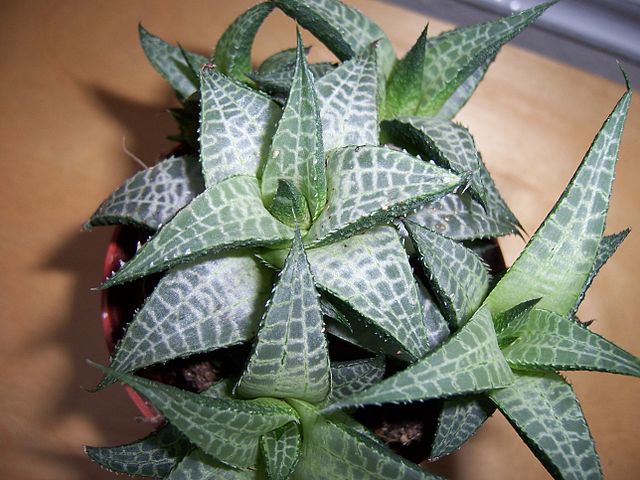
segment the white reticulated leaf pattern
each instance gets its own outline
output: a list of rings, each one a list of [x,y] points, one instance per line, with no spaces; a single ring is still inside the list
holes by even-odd
[[[444,313],[453,330],[459,328],[469,319],[482,303],[489,289],[489,282],[490,278],[486,267],[480,257],[470,250],[452,240],[411,222],[406,222],[405,225],[414,244],[420,255],[421,261],[429,277],[430,282],[444,309]]]
[[[383,226],[335,243],[308,250],[308,255],[314,277],[319,288],[335,296],[364,317],[367,321],[392,338],[414,359],[420,358],[428,351],[426,332],[422,317],[422,312],[416,285],[411,268],[399,236],[393,227]]]
[[[335,362],[331,364],[332,387],[331,393],[327,401],[327,405],[362,391],[381,380],[385,371],[385,364],[383,355],[378,357],[363,359],[340,362]]]
[[[280,107],[268,97],[232,80],[213,68],[204,68],[201,73],[201,123],[200,146],[202,167],[206,185],[210,187],[233,175],[243,175],[256,176],[267,157],[272,136],[281,113]]]
[[[513,383],[513,376],[509,367],[499,349],[490,314],[486,308],[481,308],[469,322],[439,347],[411,366],[364,391],[334,404],[325,410],[331,411],[339,408],[386,403],[391,402],[397,403],[448,397],[485,391],[504,387]]]
[[[491,392],[490,397],[551,474],[554,478],[566,480],[602,479],[602,474],[600,464],[589,429],[579,404],[571,387],[562,377],[554,373],[536,374],[526,374],[516,373],[513,386]]]
[[[291,239],[293,235],[293,230],[273,218],[261,203],[258,181],[254,177],[237,176],[228,179],[205,191],[179,212],[176,216],[145,244],[139,252],[114,275],[105,282],[103,288],[132,280],[151,273],[165,270],[179,263],[183,263],[201,256],[246,246],[263,246],[276,244]]]
[[[450,329],[448,324],[431,294],[421,281],[417,280],[418,290],[418,294],[424,316],[424,320],[429,348],[433,349],[440,345],[450,334]]]
[[[284,101],[288,95],[291,89],[295,67],[295,62],[291,67],[284,66],[278,69],[265,72],[266,73],[254,72],[247,75],[252,79],[258,88],[272,95],[278,100]],[[320,62],[314,63],[308,65],[309,70],[316,81],[336,69],[335,65],[329,62]]]
[[[305,243],[312,245],[328,243],[347,237],[378,224],[389,223],[392,219],[405,214],[456,189],[461,183],[460,177],[448,171],[402,152],[376,146],[341,147],[327,153],[328,200],[326,207],[314,223],[305,239]]]
[[[236,392],[243,397],[261,397],[294,398],[314,403],[324,400],[329,395],[331,382],[328,351],[318,296],[314,286],[314,280],[299,235],[296,234],[290,251],[272,294],[259,330],[254,348],[244,372],[236,388]]]
[[[379,134],[377,103],[377,73],[375,59],[375,49],[367,49],[363,55],[345,62],[333,71],[316,82],[322,127],[324,149],[328,150],[349,145],[377,145]]]
[[[164,480],[261,480],[262,477],[258,470],[244,469],[234,469],[219,462],[199,450],[195,450],[183,459],[170,473]]]
[[[629,90],[623,96],[600,130],[576,173],[552,210],[516,260],[489,295],[487,302],[492,312],[498,313],[532,298],[542,298],[537,307],[553,311],[563,316],[572,312],[593,269],[604,229],[620,140],[631,96]]]
[[[107,375],[115,380],[125,383],[149,400],[169,422],[205,453],[228,465],[238,468],[244,468],[256,465],[258,458],[259,440],[262,435],[290,422],[296,422],[298,418],[294,410],[285,403],[274,399],[242,400],[227,400],[189,392],[167,385],[155,382],[139,377],[120,373],[105,367],[97,366]]]
[[[164,276],[133,320],[119,344],[110,366],[119,371],[128,372],[160,362],[196,353],[209,351],[251,340],[257,331],[258,325],[271,289],[273,273],[248,254],[229,254],[222,256],[208,257],[192,264],[175,268]]]
[[[308,68],[300,35],[298,33],[297,61],[294,76],[289,94],[282,116],[272,140],[270,151],[262,175],[262,196],[267,206],[271,205],[280,180],[287,180],[292,182],[306,198],[311,218],[315,219],[326,203],[326,178],[320,114],[312,76]]]
[[[512,322],[499,334],[502,338],[514,340],[502,349],[506,360],[513,368],[527,370],[589,370],[640,376],[640,359],[618,347],[574,320],[544,310],[534,309],[523,318]]]
[[[289,479],[299,459],[301,453],[302,441],[299,425],[292,422],[262,436],[261,441],[261,447],[268,478],[270,480],[285,480]]]
[[[200,165],[197,158],[192,156],[172,157],[163,160],[156,165],[140,172],[129,178],[108,197],[100,206],[84,226],[88,228],[99,225],[132,224],[143,226],[155,231],[161,225],[168,222],[178,211],[204,190],[204,186],[200,169]]]

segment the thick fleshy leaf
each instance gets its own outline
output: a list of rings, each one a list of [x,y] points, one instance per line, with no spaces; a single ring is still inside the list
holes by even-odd
[[[426,159],[435,161],[439,166],[450,169],[456,173],[467,175],[472,193],[483,205],[487,205],[487,192],[482,180],[480,169],[484,168],[472,136],[466,128],[449,120],[435,117],[414,117],[402,116],[394,120],[383,122],[382,127],[386,134],[395,140],[401,145],[414,149]]]
[[[360,393],[333,404],[327,410],[364,405],[405,402],[449,397],[458,395],[481,392],[510,385],[513,381],[513,375],[498,347],[491,317],[487,309],[482,307],[469,322],[444,343],[415,364]]]
[[[302,402],[292,400],[291,403],[301,416],[304,440],[302,456],[292,477],[293,480],[321,480],[334,479],[357,480],[424,480],[441,478],[433,475],[390,451],[382,445],[346,425],[327,419],[311,406]]]
[[[189,455],[184,458],[170,473],[165,480],[261,480],[262,477],[257,470],[242,470],[229,467],[217,461],[199,450],[195,450]]]
[[[222,73],[242,81],[246,79],[245,74],[251,71],[251,50],[257,31],[274,7],[272,3],[266,2],[254,6],[238,17],[226,30],[220,38],[216,46],[213,56],[213,62]]]
[[[593,270],[604,228],[614,174],[620,140],[631,96],[628,90],[605,122],[571,181],[554,207],[515,262],[492,291],[486,301],[492,312],[498,313],[532,298],[541,298],[538,307],[549,310],[564,316],[571,312],[580,296]]]
[[[322,316],[313,277],[302,245],[302,241],[298,232],[295,237],[289,254],[272,294],[259,330],[254,348],[244,372],[236,388],[237,394],[249,398],[262,397],[295,398],[314,403],[324,400],[329,393],[331,384],[328,352]]]
[[[85,229],[99,225],[132,224],[143,226],[153,230],[168,222],[174,215],[197,195],[204,190],[204,186],[199,163],[197,158],[192,156],[172,157],[163,160],[156,165],[140,172],[128,179],[109,196],[100,206],[85,225]]]
[[[449,119],[453,118],[467,102],[478,86],[484,77],[489,67],[495,59],[495,56],[489,58],[474,71],[454,92],[445,102],[437,113],[437,117]]]
[[[260,319],[271,290],[273,274],[250,255],[242,253],[202,259],[194,264],[176,268],[164,276],[133,320],[118,346],[110,367],[122,372],[130,372],[146,366],[195,353],[210,351],[251,340],[257,331]]]
[[[262,196],[267,206],[272,204],[280,179],[291,180],[305,196],[312,219],[316,219],[326,202],[327,189],[320,113],[312,77],[308,69],[301,38],[298,33],[297,61],[291,90],[280,121],[273,137],[269,156],[262,174]]]
[[[379,331],[394,339],[414,359],[420,358],[428,351],[427,338],[417,288],[405,251],[398,234],[393,227],[382,226],[344,240],[317,248],[309,249],[308,255],[314,277],[319,288],[337,298],[364,317],[365,321],[376,326]]]
[[[418,290],[418,295],[421,303],[429,348],[433,349],[440,345],[450,334],[450,329],[448,324],[428,289],[424,286],[422,282],[417,280]]]
[[[504,338],[514,340],[503,349],[503,354],[512,368],[527,370],[591,370],[630,375],[640,376],[640,359],[622,349],[573,320],[545,310],[534,309],[524,318],[510,323],[500,335]]]
[[[264,207],[260,199],[259,187],[256,178],[241,176],[237,176],[228,179],[205,191],[184,208],[166,225],[142,247],[134,257],[104,283],[103,288],[132,280],[151,273],[165,270],[173,266],[204,255],[217,253],[226,250],[248,246],[263,246],[277,244],[293,237],[293,230],[274,219]]]
[[[327,404],[340,400],[362,391],[381,380],[385,371],[385,364],[383,355],[378,357],[363,359],[332,363],[331,367],[332,385],[331,395],[327,400]]]
[[[284,402],[273,399],[243,400],[226,400],[184,391],[174,387],[134,376],[120,373],[106,367],[95,365],[107,375],[118,381],[125,383],[149,400],[162,414],[173,425],[193,443],[206,453],[231,466],[240,468],[253,466],[257,463],[259,440],[260,436],[290,422],[299,421],[296,413]]]
[[[190,63],[199,67],[207,63],[207,58],[193,53],[187,53],[192,62],[187,63],[183,51],[180,47],[172,45],[157,37],[148,32],[141,24],[139,28],[140,41],[145,54],[156,71],[158,71],[173,88],[181,100],[186,99],[198,89],[198,77],[193,71]]]
[[[269,480],[285,480],[289,479],[300,457],[302,446],[302,439],[300,433],[300,427],[295,423],[290,423],[262,436],[261,443],[262,453],[264,457],[267,474]]]
[[[389,74],[395,61],[395,54],[389,40],[382,30],[372,21],[357,10],[344,4],[338,0],[274,0],[275,4],[282,10],[324,43],[339,59],[344,61],[352,58],[361,53],[374,41],[380,41],[380,51],[378,64],[385,76]]]
[[[167,136],[168,139],[185,145],[197,152],[199,145],[200,99],[200,91],[199,90],[183,101],[180,107],[167,109],[176,123],[179,130],[178,134],[171,135]]]
[[[570,316],[574,316],[586,294],[586,292],[601,269],[608,260],[617,250],[626,238],[630,232],[630,229],[626,229],[618,233],[603,237],[600,243],[596,256],[595,262],[589,277],[585,283],[573,309]]]
[[[165,425],[141,440],[125,445],[110,447],[85,447],[86,454],[94,461],[110,471],[132,475],[152,477],[165,477],[182,458],[195,448],[177,429],[170,425]]]
[[[200,146],[202,167],[206,184],[209,188],[232,175],[243,175],[256,176],[267,157],[272,136],[281,113],[280,107],[268,97],[237,82],[232,80],[213,68],[204,68],[201,73],[201,125]]]
[[[490,397],[554,478],[568,480],[601,479],[602,475],[600,464],[589,429],[580,406],[570,385],[566,383],[562,377],[554,373],[536,374],[526,374],[517,373],[513,386],[491,392]]]
[[[284,70],[289,70],[293,73],[295,66],[297,54],[297,48],[294,47],[277,52],[266,59],[261,63],[256,72],[259,74],[267,74],[275,71]],[[305,51],[308,55],[309,48],[306,48]]]
[[[445,400],[441,413],[440,413],[429,458],[431,462],[456,451],[474,435],[487,418],[493,414],[495,407],[485,399],[477,397],[464,397]]]
[[[306,200],[296,185],[291,180],[279,179],[277,189],[269,209],[270,213],[277,219],[283,223],[291,227],[299,226],[301,228],[307,230],[311,222],[311,219]]]
[[[460,186],[463,180],[455,174],[402,152],[375,146],[342,147],[331,151],[327,154],[328,200],[326,207],[311,227],[305,241],[308,245],[316,245],[334,242],[376,225],[386,223],[450,192]]]
[[[377,74],[375,54],[375,49],[366,49],[363,55],[343,63],[337,68],[316,82],[322,127],[324,149],[328,150],[349,145],[377,145],[379,136],[377,101]]]
[[[295,61],[292,67],[282,67],[278,69],[265,72],[266,73],[254,72],[247,75],[251,78],[259,89],[269,93],[279,100],[284,100],[289,94],[293,80],[295,68]],[[309,63],[308,68],[314,80],[318,80],[334,70],[336,68],[334,64],[329,62]]]
[[[501,347],[505,346],[508,342],[514,340],[503,333],[511,323],[515,323],[520,322],[526,319],[531,311],[541,299],[533,299],[521,303],[507,310],[493,316],[494,323],[494,327],[498,336],[498,342]]]
[[[443,312],[453,330],[459,328],[469,319],[482,303],[489,289],[489,282],[490,278],[482,259],[473,252],[456,242],[411,222],[406,222],[405,225],[412,241],[420,255],[421,261],[429,276],[430,282],[443,307]]]
[[[422,116],[435,116],[458,89],[462,85],[490,60],[496,55],[501,46],[510,40],[543,13],[553,2],[547,2],[504,18],[443,33],[437,37],[429,40],[426,48],[423,72],[422,99],[414,114]]]

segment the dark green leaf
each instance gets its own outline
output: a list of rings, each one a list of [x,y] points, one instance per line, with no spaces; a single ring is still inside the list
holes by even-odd
[[[289,479],[300,457],[302,446],[302,440],[300,432],[300,427],[295,423],[290,423],[262,436],[261,443],[262,452],[265,461],[268,478],[270,480],[285,480]]]

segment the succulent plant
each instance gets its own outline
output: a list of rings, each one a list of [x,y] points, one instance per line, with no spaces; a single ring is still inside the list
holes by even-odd
[[[161,273],[160,279],[123,334],[98,389],[118,381],[128,385],[151,402],[166,421],[155,433],[134,443],[115,447],[86,447],[90,458],[116,472],[170,479],[401,479],[437,477],[393,452],[352,415],[361,406],[443,399],[429,457],[435,459],[458,449],[498,408],[555,478],[600,478],[601,470],[589,430],[571,387],[557,372],[563,370],[592,370],[640,376],[640,360],[591,331],[575,314],[594,276],[628,234],[603,235],[620,138],[631,95],[629,87],[603,126],[563,195],[516,261],[500,278],[493,278],[478,251],[490,238],[519,233],[519,223],[498,192],[467,129],[451,120],[473,92],[502,45],[536,19],[553,1],[496,21],[457,29],[429,39],[426,29],[403,59],[397,59],[388,38],[372,21],[338,0],[276,0],[256,5],[238,18],[219,39],[211,60],[169,44],[140,27],[141,42],[148,59],[174,89],[182,105],[172,111],[180,130],[175,154],[134,175],[105,200],[86,225],[127,225],[151,233],[148,241],[101,286],[106,289]],[[134,374],[144,368],[206,352],[224,351],[233,345],[249,345],[239,371],[198,389],[183,389]],[[276,53],[253,70],[250,51],[258,28],[273,9],[278,7],[332,50],[341,62],[309,64],[299,33],[296,47]]]

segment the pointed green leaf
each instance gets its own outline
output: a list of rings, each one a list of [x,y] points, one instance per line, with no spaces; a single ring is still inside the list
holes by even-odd
[[[201,133],[200,138],[201,160],[206,184],[209,188],[232,175],[244,175],[255,176],[263,165],[268,153],[269,146],[281,112],[280,107],[266,96],[232,80],[213,68],[204,68],[201,73]]]
[[[145,54],[156,71],[158,71],[173,88],[181,100],[186,99],[198,89],[198,77],[193,72],[190,65],[186,61],[180,47],[172,45],[166,42],[158,37],[151,34],[139,24],[139,29],[140,41]],[[193,63],[199,67],[207,63],[206,57],[194,54],[190,54]]]
[[[246,79],[245,74],[251,71],[251,50],[257,31],[274,7],[272,3],[266,2],[254,6],[238,17],[225,31],[217,43],[213,57],[213,61],[218,69],[223,73],[233,78],[243,81]]]
[[[304,440],[302,456],[292,477],[293,480],[359,479],[366,480],[423,480],[440,478],[395,454],[380,444],[346,425],[328,419],[322,416],[308,404],[292,400],[290,402],[301,416]]]
[[[429,41],[425,53],[424,72],[422,88],[422,100],[415,112],[417,116],[435,116],[458,89],[462,85],[492,58],[496,55],[501,46],[510,40],[537,18],[555,2],[547,2],[504,18],[446,32]]]
[[[282,10],[324,43],[339,59],[344,61],[352,58],[364,51],[373,41],[379,41],[380,46],[379,66],[387,77],[395,61],[395,54],[389,40],[380,27],[357,10],[344,4],[338,0],[274,0],[275,4]]]
[[[570,385],[566,383],[562,377],[554,373],[536,374],[524,374],[518,373],[513,386],[491,392],[490,397],[549,472],[554,478],[566,480],[573,479],[577,480],[602,478],[600,463],[596,453],[591,435],[580,406]]]
[[[257,69],[256,73],[261,74],[267,74],[275,71],[284,70],[289,70],[293,73],[295,66],[297,55],[297,48],[290,48],[275,53],[263,61]],[[305,53],[309,53],[309,48],[305,48]]]
[[[454,117],[467,102],[478,86],[483,79],[489,67],[495,59],[495,56],[489,58],[482,64],[470,75],[464,81],[445,102],[440,109],[436,116],[443,118],[450,119]]]
[[[263,246],[276,244],[290,239],[293,235],[293,230],[273,218],[261,203],[257,180],[251,177],[237,176],[226,180],[207,190],[196,198],[145,244],[139,252],[114,275],[104,283],[103,288],[126,282],[151,273],[165,270],[175,265],[205,255],[246,246]]]
[[[252,79],[259,89],[264,91],[276,97],[280,97],[284,100],[288,96],[292,85],[295,68],[295,63],[290,67],[284,66],[278,69],[269,71],[263,73],[255,72],[248,74],[248,77]],[[320,62],[314,63],[308,65],[308,69],[316,81],[336,69],[335,65],[329,62]]]
[[[170,157],[153,166],[142,171],[129,178],[108,197],[100,206],[84,226],[88,228],[99,225],[132,224],[143,226],[154,230],[171,219],[175,213],[189,203],[193,198],[204,190],[203,182],[199,163],[196,157],[187,156],[185,157]]]
[[[329,360],[322,316],[317,293],[314,286],[314,282],[299,234],[297,233],[283,269],[280,274],[260,327],[254,349],[243,374],[235,389],[238,394],[245,397],[262,397],[295,398],[311,402],[319,402],[326,398],[330,390],[330,373]]]
[[[498,336],[498,340],[501,347],[505,346],[508,342],[514,340],[504,333],[503,333],[511,323],[517,324],[517,323],[526,319],[533,308],[539,303],[540,299],[533,299],[521,303],[509,309],[494,316],[494,327]]]
[[[319,288],[339,299],[364,317],[367,321],[392,338],[415,359],[424,355],[428,349],[425,327],[423,321],[417,289],[405,251],[399,236],[393,227],[383,226],[338,242],[309,250],[308,255],[311,268]]]
[[[131,372],[143,367],[196,353],[205,352],[248,341],[254,337],[272,285],[272,273],[253,258],[244,254],[223,255],[225,256],[208,257],[196,263],[176,268],[164,276],[133,320],[119,344],[111,362],[111,367],[122,372]]]
[[[496,408],[486,400],[479,397],[465,397],[446,400],[440,413],[429,458],[430,461],[434,461],[457,450],[476,433],[488,417],[492,415]]]
[[[279,179],[277,189],[271,205],[269,208],[270,213],[277,219],[288,226],[293,227],[297,225],[304,230],[308,229],[311,222],[310,214],[308,209],[306,200],[302,194],[296,186],[291,180]]]
[[[297,421],[297,415],[286,403],[273,399],[243,400],[228,400],[209,397],[181,390],[177,388],[138,377],[120,373],[106,367],[95,365],[107,375],[118,381],[125,383],[145,397],[161,412],[163,416],[192,442],[206,453],[228,465],[240,468],[253,466],[257,463],[259,439],[260,436],[288,423]]]
[[[141,440],[125,445],[110,447],[85,447],[86,454],[94,461],[110,471],[132,475],[152,477],[165,477],[179,461],[194,448],[189,441],[176,429],[170,425],[165,425]]]
[[[186,456],[166,478],[166,480],[260,480],[262,477],[257,470],[239,470],[226,466],[199,450],[195,450],[190,455]]]
[[[631,95],[629,90],[623,96],[601,129],[571,181],[554,207],[515,262],[492,291],[486,302],[493,313],[498,313],[531,298],[541,298],[539,308],[550,310],[563,316],[572,311],[593,269],[604,228],[614,174],[621,134],[628,109]]]
[[[377,145],[379,136],[377,104],[377,71],[375,55],[375,49],[364,50],[363,55],[343,63],[337,68],[316,82],[322,127],[324,149],[328,150],[349,145]]]
[[[487,309],[482,307],[471,320],[443,344],[416,363],[362,392],[334,404],[326,410],[365,405],[403,402],[441,398],[484,391],[502,387],[512,384],[513,375],[498,347],[491,317]]]
[[[385,371],[385,364],[383,355],[371,358],[332,363],[331,367],[332,385],[332,390],[330,396],[327,400],[327,405],[362,391],[381,380]]]
[[[484,168],[472,136],[466,128],[449,120],[435,117],[414,117],[402,116],[394,120],[382,122],[382,130],[401,145],[406,145],[419,153],[426,159],[432,160],[438,165],[449,169],[458,174],[464,174],[468,176],[471,190],[475,197],[484,205],[488,204],[486,188],[482,180],[481,169]]]
[[[587,280],[583,286],[582,290],[575,304],[570,316],[574,316],[586,294],[586,292],[601,269],[611,256],[614,254],[630,232],[630,229],[626,229],[616,234],[603,237],[600,243],[592,270]]]
[[[413,243],[419,252],[422,263],[428,273],[431,284],[444,308],[443,312],[454,330],[460,327],[469,319],[482,303],[488,291],[490,278],[482,259],[473,252],[452,240],[411,222],[406,222],[405,226]]]
[[[640,359],[618,347],[574,320],[544,310],[534,309],[527,316],[511,323],[502,333],[501,337],[515,339],[502,352],[512,368],[527,370],[591,370],[630,375],[640,376]]]
[[[261,443],[262,453],[264,457],[268,479],[271,480],[287,480],[293,471],[300,457],[302,445],[302,440],[299,426],[295,423],[290,423],[262,436]]]
[[[279,124],[273,138],[270,153],[262,175],[262,193],[266,205],[270,205],[276,192],[279,179],[291,180],[306,197],[312,219],[316,219],[326,202],[327,189],[320,115],[312,77],[308,69],[301,39],[298,33],[297,62],[292,87]]]
[[[326,207],[310,229],[305,241],[309,245],[327,244],[352,235],[378,224],[386,223],[426,203],[442,196],[457,188],[462,182],[461,177],[405,153],[382,147],[367,146],[337,148],[327,154],[328,199]]]
[[[168,111],[175,121],[179,129],[179,134],[168,136],[168,139],[184,144],[196,152],[199,146],[199,127],[200,105],[200,91],[193,94],[182,102],[182,106],[175,108],[169,108]]]
[[[429,348],[433,349],[443,343],[446,338],[451,334],[450,329],[448,324],[436,303],[431,294],[419,279],[417,280],[418,290],[418,294],[424,316],[424,320]]]

